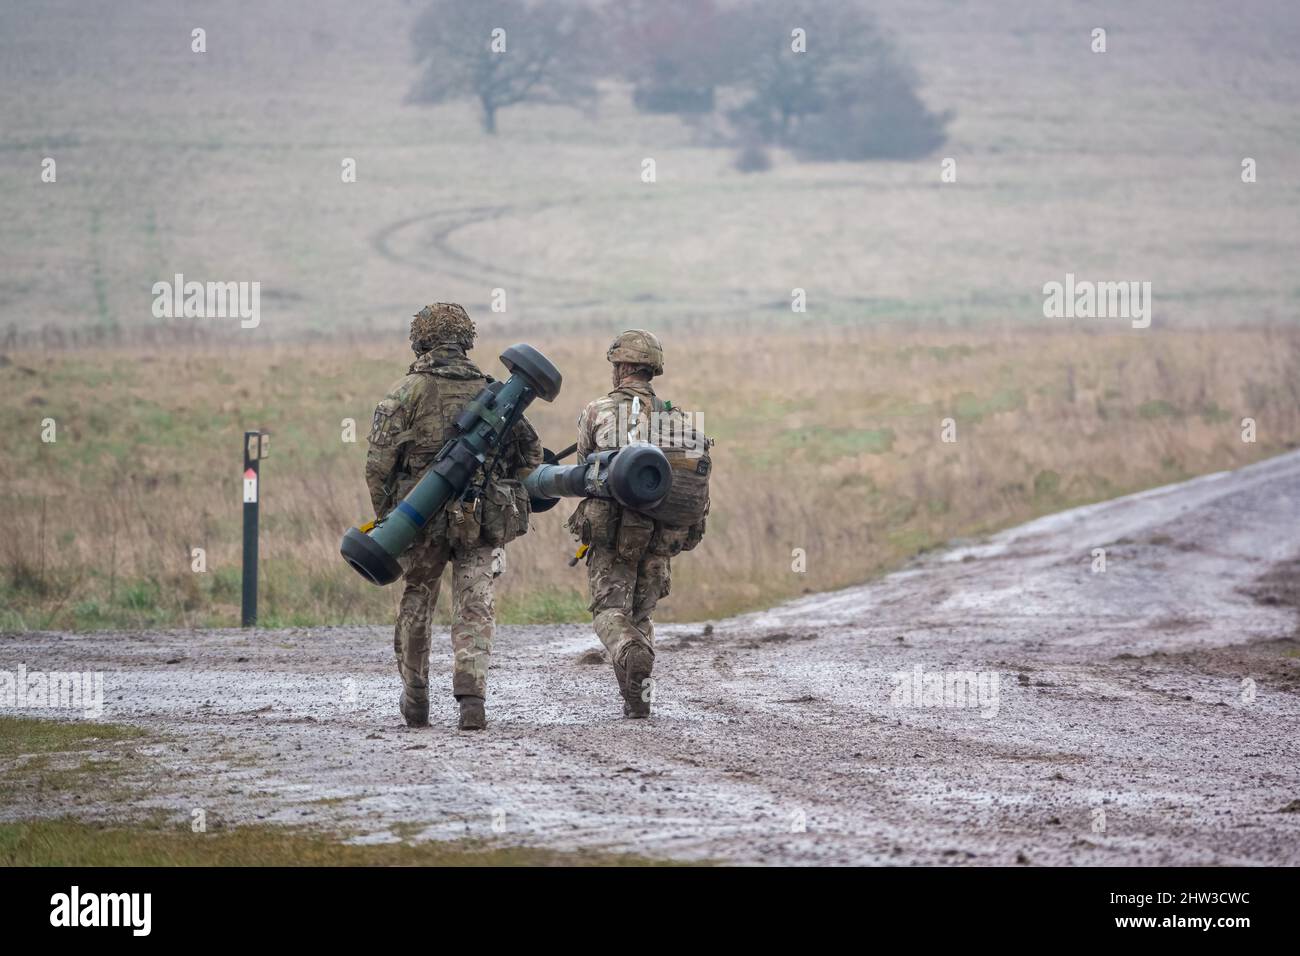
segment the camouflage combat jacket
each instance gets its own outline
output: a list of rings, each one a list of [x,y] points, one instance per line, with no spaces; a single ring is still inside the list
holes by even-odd
[[[365,476],[377,517],[382,517],[411,489],[443,446],[458,435],[453,422],[466,405],[492,380],[479,369],[459,346],[445,345],[419,355],[405,376],[397,382],[375,409],[371,426]],[[514,487],[520,478],[542,461],[542,446],[536,431],[526,418],[521,418],[507,437],[496,459],[488,485],[510,484],[516,500],[528,498]],[[483,468],[478,469],[470,486],[475,488],[483,481]]]

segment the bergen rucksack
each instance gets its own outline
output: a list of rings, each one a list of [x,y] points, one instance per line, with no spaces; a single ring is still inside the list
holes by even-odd
[[[654,417],[643,426],[639,415],[637,437],[650,441],[663,451],[672,469],[672,484],[668,495],[654,508],[640,509],[641,513],[669,527],[685,529],[700,525],[709,511],[709,482],[711,474],[711,447],[714,441],[705,436],[696,416],[655,397],[653,403]]]

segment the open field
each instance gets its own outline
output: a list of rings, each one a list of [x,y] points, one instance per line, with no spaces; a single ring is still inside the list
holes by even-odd
[[[661,607],[668,620],[697,620],[758,608],[791,596],[860,582],[950,538],[986,532],[1052,511],[1255,460],[1300,444],[1300,328],[1290,327],[1096,334],[1038,329],[908,332],[895,328],[836,329],[809,334],[771,332],[757,351],[729,336],[701,333],[669,341],[669,369],[658,392],[705,414],[706,430],[716,438],[713,512],[705,543],[676,562],[679,585]],[[366,586],[338,557],[340,533],[371,515],[361,473],[372,405],[409,361],[398,346],[284,345],[260,349],[184,348],[16,353],[0,371],[0,405],[20,411],[24,426],[0,432],[0,504],[9,518],[0,553],[0,629],[229,624],[237,622],[240,573],[240,451],[244,427],[263,427],[274,435],[262,482],[262,623],[273,626],[379,621],[389,618],[398,589]],[[561,526],[568,504],[534,518],[534,530],[511,546],[500,602],[501,620],[518,624],[584,619],[586,575],[566,564],[573,544]],[[578,409],[608,387],[602,342],[558,336],[537,340],[565,373],[565,388],[555,405],[537,404],[534,419],[551,448],[570,443]],[[206,549],[207,571],[193,572],[191,548]],[[45,417],[58,424],[55,443],[39,440]],[[1256,442],[1242,441],[1244,417],[1256,421]],[[956,442],[941,441],[941,422],[953,418]],[[357,422],[356,442],[344,442],[344,419]],[[494,343],[483,343],[484,365],[496,366]],[[794,548],[806,552],[806,572],[794,571]]]
[[[606,335],[632,324],[664,329],[755,320],[818,325],[891,321],[960,324],[1041,320],[1041,287],[1065,275],[1152,281],[1157,325],[1295,320],[1300,293],[1293,263],[1300,259],[1300,129],[1294,119],[1300,84],[1292,55],[1300,36],[1300,15],[1291,0],[1181,0],[1175,3],[886,0],[869,5],[919,71],[928,105],[955,113],[949,142],[932,160],[862,164],[798,163],[779,153],[771,173],[744,176],[710,126],[637,114],[623,88],[607,84],[595,115],[532,105],[503,111],[499,136],[482,135],[470,103],[427,109],[402,102],[416,76],[408,36],[417,3],[195,2],[156,4],[49,0],[0,8],[0,58],[12,80],[0,88],[0,257],[0,327],[19,335],[48,327],[85,336],[153,325],[151,283],[172,277],[262,282],[263,323],[254,331],[213,320],[181,323],[188,331],[243,343],[346,331],[398,337],[408,316],[430,299],[462,301],[492,335],[522,339],[559,325]],[[1107,54],[1090,53],[1089,32],[1100,23],[1111,30]],[[209,31],[208,53],[189,53],[189,30],[199,24]],[[806,289],[810,313],[792,318],[788,304],[793,287]],[[1240,163],[1247,155],[1258,161],[1258,182],[1242,183]],[[957,183],[938,181],[943,156],[957,160]],[[58,161],[57,183],[39,181],[42,158]],[[508,293],[506,314],[486,311],[496,287]],[[357,183],[340,182],[344,157],[357,160]],[[657,183],[638,178],[645,157],[657,160]]]

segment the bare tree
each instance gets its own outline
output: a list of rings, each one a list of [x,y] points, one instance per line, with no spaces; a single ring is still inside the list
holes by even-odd
[[[415,103],[439,103],[462,97],[474,97],[479,103],[483,128],[489,135],[496,132],[498,110],[524,102],[553,103],[581,106],[594,100],[595,90],[580,33],[591,15],[576,4],[533,4],[520,0],[436,0],[417,20],[411,33],[417,62],[425,67],[408,98]]]

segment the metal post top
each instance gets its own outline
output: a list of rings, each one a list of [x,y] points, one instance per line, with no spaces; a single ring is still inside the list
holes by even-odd
[[[259,430],[245,430],[244,435],[244,452],[245,462],[256,462],[269,456],[270,433]]]

